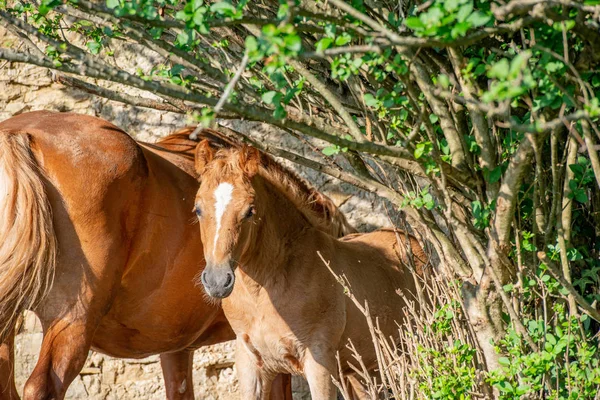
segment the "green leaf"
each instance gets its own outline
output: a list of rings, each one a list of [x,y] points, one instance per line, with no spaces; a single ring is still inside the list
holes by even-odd
[[[498,383],[498,388],[499,386],[500,391],[505,392],[513,392],[513,387],[511,383],[507,381],[502,381]]]
[[[530,52],[526,51],[518,54],[511,62],[508,76],[512,79],[516,79],[519,74],[526,66],[526,61],[530,56]]]
[[[444,74],[440,74],[439,76],[438,74],[438,82],[444,89],[448,89],[450,85],[450,81],[448,76]]]
[[[231,3],[224,1],[220,1],[222,2],[215,3],[211,5],[210,10],[210,11],[228,16],[234,15],[236,13],[236,9]]]
[[[465,22],[469,16],[470,16],[473,9],[473,3],[472,1],[468,1],[467,3],[460,7],[460,8],[457,14],[457,20],[460,22]]]
[[[338,36],[335,40],[335,45],[339,46],[343,46],[350,42],[352,38],[351,37],[348,33],[345,33],[340,36]]]
[[[330,145],[332,146],[328,146],[322,149],[322,152],[324,155],[331,156],[339,153],[339,147],[334,145]]]
[[[499,166],[488,172],[487,181],[490,183],[495,183],[499,181],[500,181],[502,174],[502,170],[501,166]]]
[[[330,47],[333,42],[333,39],[328,37],[324,37],[316,43],[316,45],[315,49],[317,52],[321,52],[325,50]]]
[[[379,100],[369,93],[366,93],[364,96],[364,100],[366,105],[370,107],[374,107],[378,105],[379,104]]]
[[[174,64],[172,68],[171,69],[171,74],[174,75],[178,75],[182,73],[185,68],[183,65],[179,64]]]
[[[414,155],[415,158],[418,159],[424,155],[424,154],[428,154],[432,147],[431,142],[421,142],[423,143],[418,143],[415,148]]]
[[[268,91],[261,96],[262,100],[267,104],[272,104],[275,102],[277,95],[281,96],[281,94],[275,91]]]
[[[277,31],[277,27],[276,26],[272,24],[267,24],[269,25],[265,25],[262,29],[263,34],[268,37],[270,37],[276,35]]]
[[[204,24],[205,22],[206,8],[202,7],[196,10],[193,15],[193,21],[195,25],[200,26]]]
[[[256,37],[252,36],[247,36],[245,42],[246,49],[249,53],[257,51],[258,47],[258,43],[256,39]]]
[[[485,14],[479,11],[475,11],[468,17],[466,21],[470,23],[473,27],[477,27],[482,26],[486,24],[490,21],[491,17],[491,16]]]
[[[38,12],[43,16],[47,15],[47,13],[56,7],[62,4],[62,0],[42,0],[42,1],[38,9]]]
[[[509,61],[505,58],[503,58],[497,62],[492,66],[488,72],[488,77],[492,78],[496,78],[501,80],[505,80],[508,76],[509,72]]]
[[[521,396],[529,392],[530,388],[530,386],[526,384],[521,384],[516,388],[515,393],[517,396]]]
[[[421,20],[417,17],[410,17],[405,20],[405,24],[408,28],[416,31],[420,30],[424,30],[425,26]]]
[[[546,63],[544,66],[547,72],[551,73],[555,73],[563,69],[564,65],[562,62],[558,61],[553,61]]]
[[[301,38],[297,35],[293,34],[295,35],[290,35],[286,36],[284,40],[285,46],[287,49],[293,52],[297,52],[301,50],[302,45]]]
[[[287,112],[285,110],[282,106],[277,106],[279,107],[276,107],[275,111],[273,114],[274,118],[279,119],[283,119],[287,116]]]
[[[501,357],[498,359],[498,363],[501,365],[505,366],[509,366],[511,363],[509,358],[505,357]]]
[[[471,26],[468,22],[462,22],[458,23],[452,28],[451,35],[452,38],[456,38],[464,36],[467,33]]]
[[[106,5],[109,9],[113,9],[119,6],[120,5],[120,1],[118,0],[106,0]]]
[[[190,37],[187,30],[180,31],[177,37],[177,43],[181,45],[186,45],[188,42],[190,38]]]
[[[574,28],[576,24],[576,21],[574,20],[567,20],[565,21],[564,22],[565,26],[565,30],[568,31]]]
[[[460,3],[459,0],[446,0],[444,3],[444,9],[449,12],[451,12],[457,9]]]
[[[588,197],[584,190],[580,189],[575,192],[575,198],[578,202],[583,203],[587,203],[588,201]]]
[[[101,48],[101,44],[95,41],[90,41],[86,43],[86,45],[92,54],[98,54]]]

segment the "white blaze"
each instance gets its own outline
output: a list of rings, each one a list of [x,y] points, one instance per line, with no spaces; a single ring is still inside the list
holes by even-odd
[[[216,252],[217,243],[221,226],[221,221],[227,207],[231,200],[232,196],[233,186],[229,183],[225,182],[219,184],[214,193],[215,203],[216,233],[215,232],[213,251],[213,257]]]

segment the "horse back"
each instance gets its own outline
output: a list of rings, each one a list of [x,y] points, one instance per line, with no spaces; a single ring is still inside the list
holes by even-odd
[[[423,248],[416,237],[402,230],[394,228],[384,228],[368,233],[356,233],[345,236],[339,240],[342,242],[362,244],[363,249],[370,249],[383,255],[391,261],[390,265],[395,269],[403,270],[404,265],[415,271],[419,276],[423,277],[424,273],[424,268],[427,263],[428,258]]]
[[[70,113],[60,113],[45,111],[36,111],[16,116],[0,123],[0,130],[5,134],[25,134],[30,137],[31,149],[46,177],[62,195],[68,207],[76,211],[78,205],[91,205],[101,201],[110,191],[110,187],[120,180],[127,180],[137,186],[139,191],[140,184],[146,175],[147,169],[141,149],[134,140],[123,131],[109,122],[92,116]]]

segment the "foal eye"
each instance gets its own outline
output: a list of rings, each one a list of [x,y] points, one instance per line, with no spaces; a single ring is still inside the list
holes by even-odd
[[[200,208],[197,205],[194,209],[194,211],[197,216],[197,217],[201,217],[202,213]]]
[[[255,215],[255,210],[254,206],[250,206],[248,210],[247,209],[245,216],[244,214],[244,219],[248,219]]]

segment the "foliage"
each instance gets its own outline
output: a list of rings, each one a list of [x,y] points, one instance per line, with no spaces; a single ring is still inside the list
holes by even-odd
[[[600,37],[597,19],[600,9],[597,0],[548,2],[466,0],[352,1],[267,0],[249,1],[171,0],[107,0],[105,5],[81,0],[42,0],[38,4],[4,0],[0,6],[0,17],[25,46],[0,49],[0,60],[31,63],[56,70],[58,80],[113,100],[187,115],[208,126],[225,117],[261,121],[282,129],[256,146],[314,168],[381,196],[403,213],[419,237],[431,245],[448,280],[458,280],[462,290],[421,322],[434,327],[421,335],[421,347],[409,347],[415,374],[396,375],[425,398],[469,398],[474,390],[489,395],[494,389],[500,397],[593,398],[593,386],[598,384],[597,321],[600,315],[593,305],[600,299],[600,161],[598,157],[600,102]],[[151,68],[131,72],[120,68],[115,58],[129,46],[157,61]],[[292,134],[302,139],[306,156],[280,151],[280,135]],[[454,300],[460,299],[462,324],[470,324],[469,329],[443,328],[458,322]],[[141,99],[114,88],[115,83],[153,95]],[[87,83],[66,78],[69,74],[83,77]]]

